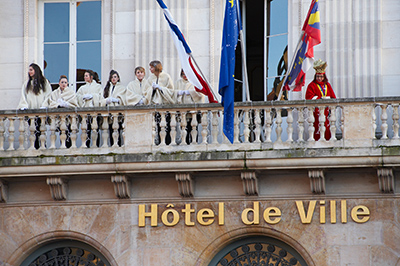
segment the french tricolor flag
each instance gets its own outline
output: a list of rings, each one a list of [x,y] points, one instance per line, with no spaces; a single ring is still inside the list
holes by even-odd
[[[173,18],[167,7],[162,0],[157,0],[161,8],[163,9],[164,15],[170,27],[171,34],[175,44],[181,62],[182,68],[184,71],[186,76],[191,84],[193,84],[196,90],[206,95],[210,103],[217,103],[210,88],[207,83],[196,70],[193,64],[191,54],[192,53],[182,33]]]

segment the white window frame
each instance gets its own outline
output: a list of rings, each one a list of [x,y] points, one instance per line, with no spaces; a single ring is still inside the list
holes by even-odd
[[[77,10],[76,6],[77,2],[84,2],[99,1],[97,0],[41,0],[38,4],[38,44],[38,60],[39,64],[44,71],[44,11],[44,7],[45,3],[70,3],[70,10],[69,45],[69,71],[68,75],[69,85],[75,92],[76,91],[77,81],[76,82],[77,74],[76,76],[77,68],[77,16]],[[103,22],[101,27],[101,49],[100,53],[101,59],[103,54]],[[102,22],[103,20],[103,1],[101,1],[101,6]],[[101,60],[101,68],[103,71],[103,60]]]

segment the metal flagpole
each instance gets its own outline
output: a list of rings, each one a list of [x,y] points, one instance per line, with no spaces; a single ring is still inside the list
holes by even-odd
[[[290,66],[285,74],[285,75],[280,91],[278,96],[277,101],[280,101],[281,98],[283,93],[283,88],[285,83],[287,79],[288,74],[289,74],[292,69],[296,56],[296,53],[292,58]],[[304,31],[302,31],[302,33],[300,37],[296,47],[295,52],[297,52],[299,48],[299,46],[304,35]]]
[[[244,69],[244,82],[246,89],[246,97],[248,102],[250,102],[250,96],[248,80],[247,63],[246,59],[244,43],[243,35],[243,31],[244,30],[240,29],[239,34],[241,46],[243,67]],[[240,20],[240,15],[239,4],[238,0],[234,0],[236,1],[238,20],[239,18],[239,26],[241,25]]]
[[[189,54],[190,57],[193,61],[196,67],[207,84],[209,86],[210,90],[212,93],[216,101],[217,100],[218,102],[218,99],[215,94],[210,84],[207,79],[202,72],[193,56],[191,55],[193,54]]]

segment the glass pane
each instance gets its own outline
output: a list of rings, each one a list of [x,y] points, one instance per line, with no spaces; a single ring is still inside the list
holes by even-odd
[[[270,31],[270,35],[273,35],[283,33],[287,33],[288,31],[288,1],[286,0],[273,0],[275,1],[271,1],[270,6],[271,10],[270,15],[270,26],[271,24]]]
[[[68,76],[69,70],[69,44],[44,44],[44,55],[45,65],[44,74],[48,80],[52,83],[58,83],[60,75],[64,75]]]
[[[98,74],[100,81],[101,79],[101,43],[100,41],[98,42],[82,43],[78,43],[77,46],[77,67],[78,71],[81,69],[90,69],[94,71]]]
[[[77,2],[77,41],[96,40],[101,40],[101,1],[91,1],[87,2]]]
[[[269,77],[278,76],[278,67],[281,66],[280,61],[287,45],[287,35],[281,35],[283,36],[278,36],[269,38],[269,43],[268,64],[268,75]],[[272,86],[273,88],[273,83],[275,79],[268,79],[268,91],[271,91]]]
[[[69,42],[69,16],[70,18],[69,9],[69,3],[44,3],[44,42]]]

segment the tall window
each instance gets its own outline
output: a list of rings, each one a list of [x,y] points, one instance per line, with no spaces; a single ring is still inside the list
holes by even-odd
[[[277,88],[284,74],[283,56],[287,48],[288,38],[288,0],[240,0],[241,8],[245,48],[251,100],[254,101],[262,101],[267,100],[267,95]],[[242,67],[240,45],[238,45],[236,60],[236,70],[235,77],[237,77],[237,81],[235,85],[235,101],[246,101],[246,96],[245,91],[242,87]]]
[[[78,1],[74,0],[68,1],[55,1],[50,0],[41,2],[41,8],[43,16],[42,24],[43,24],[42,48],[43,54],[39,55],[43,57],[44,74],[56,88],[60,74],[69,76],[70,85],[77,89],[84,83],[83,75],[86,68],[95,71],[101,79],[101,1]]]

